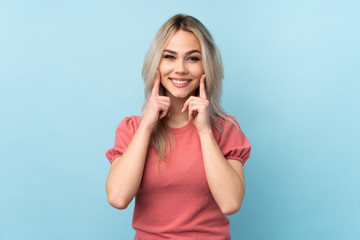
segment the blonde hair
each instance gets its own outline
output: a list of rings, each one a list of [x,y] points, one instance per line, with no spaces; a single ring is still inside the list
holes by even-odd
[[[190,32],[196,36],[200,43],[202,51],[203,66],[206,77],[205,83],[206,93],[209,103],[210,116],[211,124],[221,131],[222,129],[219,119],[227,119],[234,122],[226,116],[225,112],[220,105],[220,100],[222,88],[223,70],[222,62],[220,54],[211,35],[204,25],[200,21],[193,17],[187,15],[179,14],[172,17],[161,26],[154,39],[145,57],[142,72],[142,76],[145,83],[145,102],[142,109],[143,114],[150,96],[155,80],[156,75],[163,52],[171,37],[179,30]],[[174,145],[174,139],[170,129],[165,125],[164,118],[158,122],[151,135],[150,143],[155,149],[159,156],[158,160],[166,163],[166,158],[171,152]]]

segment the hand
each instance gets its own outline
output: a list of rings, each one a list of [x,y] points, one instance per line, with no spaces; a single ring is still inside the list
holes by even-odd
[[[210,119],[209,108],[209,102],[207,99],[205,88],[205,75],[203,75],[200,79],[199,93],[199,97],[191,96],[185,103],[182,111],[185,112],[184,111],[188,110],[189,118],[190,121],[193,121],[193,123],[197,129],[199,131],[211,129]]]
[[[160,82],[160,73],[158,70],[156,77],[156,78],[150,97],[146,106],[142,120],[142,124],[146,124],[144,125],[152,130],[156,125],[158,121],[169,114],[170,108],[170,98],[166,96],[160,96],[159,94]]]

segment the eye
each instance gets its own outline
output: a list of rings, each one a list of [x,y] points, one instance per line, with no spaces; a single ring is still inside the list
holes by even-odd
[[[165,55],[164,54],[163,58],[171,60],[174,60],[176,58],[172,55],[167,55],[169,54]]]
[[[193,57],[189,57],[188,60],[193,61],[195,62],[200,60],[200,58],[199,57],[191,56]]]

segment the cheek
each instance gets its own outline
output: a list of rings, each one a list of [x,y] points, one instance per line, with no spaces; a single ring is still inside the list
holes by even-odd
[[[199,78],[204,74],[204,70],[202,65],[198,65],[200,66],[196,66],[194,67],[192,73],[193,71],[193,75]]]
[[[171,73],[171,66],[168,64],[164,63],[160,63],[159,68],[159,70],[162,76],[164,76],[170,73]]]

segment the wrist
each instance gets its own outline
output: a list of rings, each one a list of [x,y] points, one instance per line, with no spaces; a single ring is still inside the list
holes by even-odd
[[[213,136],[213,133],[211,127],[206,127],[202,129],[197,129],[198,133],[200,138],[205,137],[209,137]]]
[[[141,122],[139,127],[138,130],[138,131],[142,133],[150,136],[154,127],[143,122]]]

